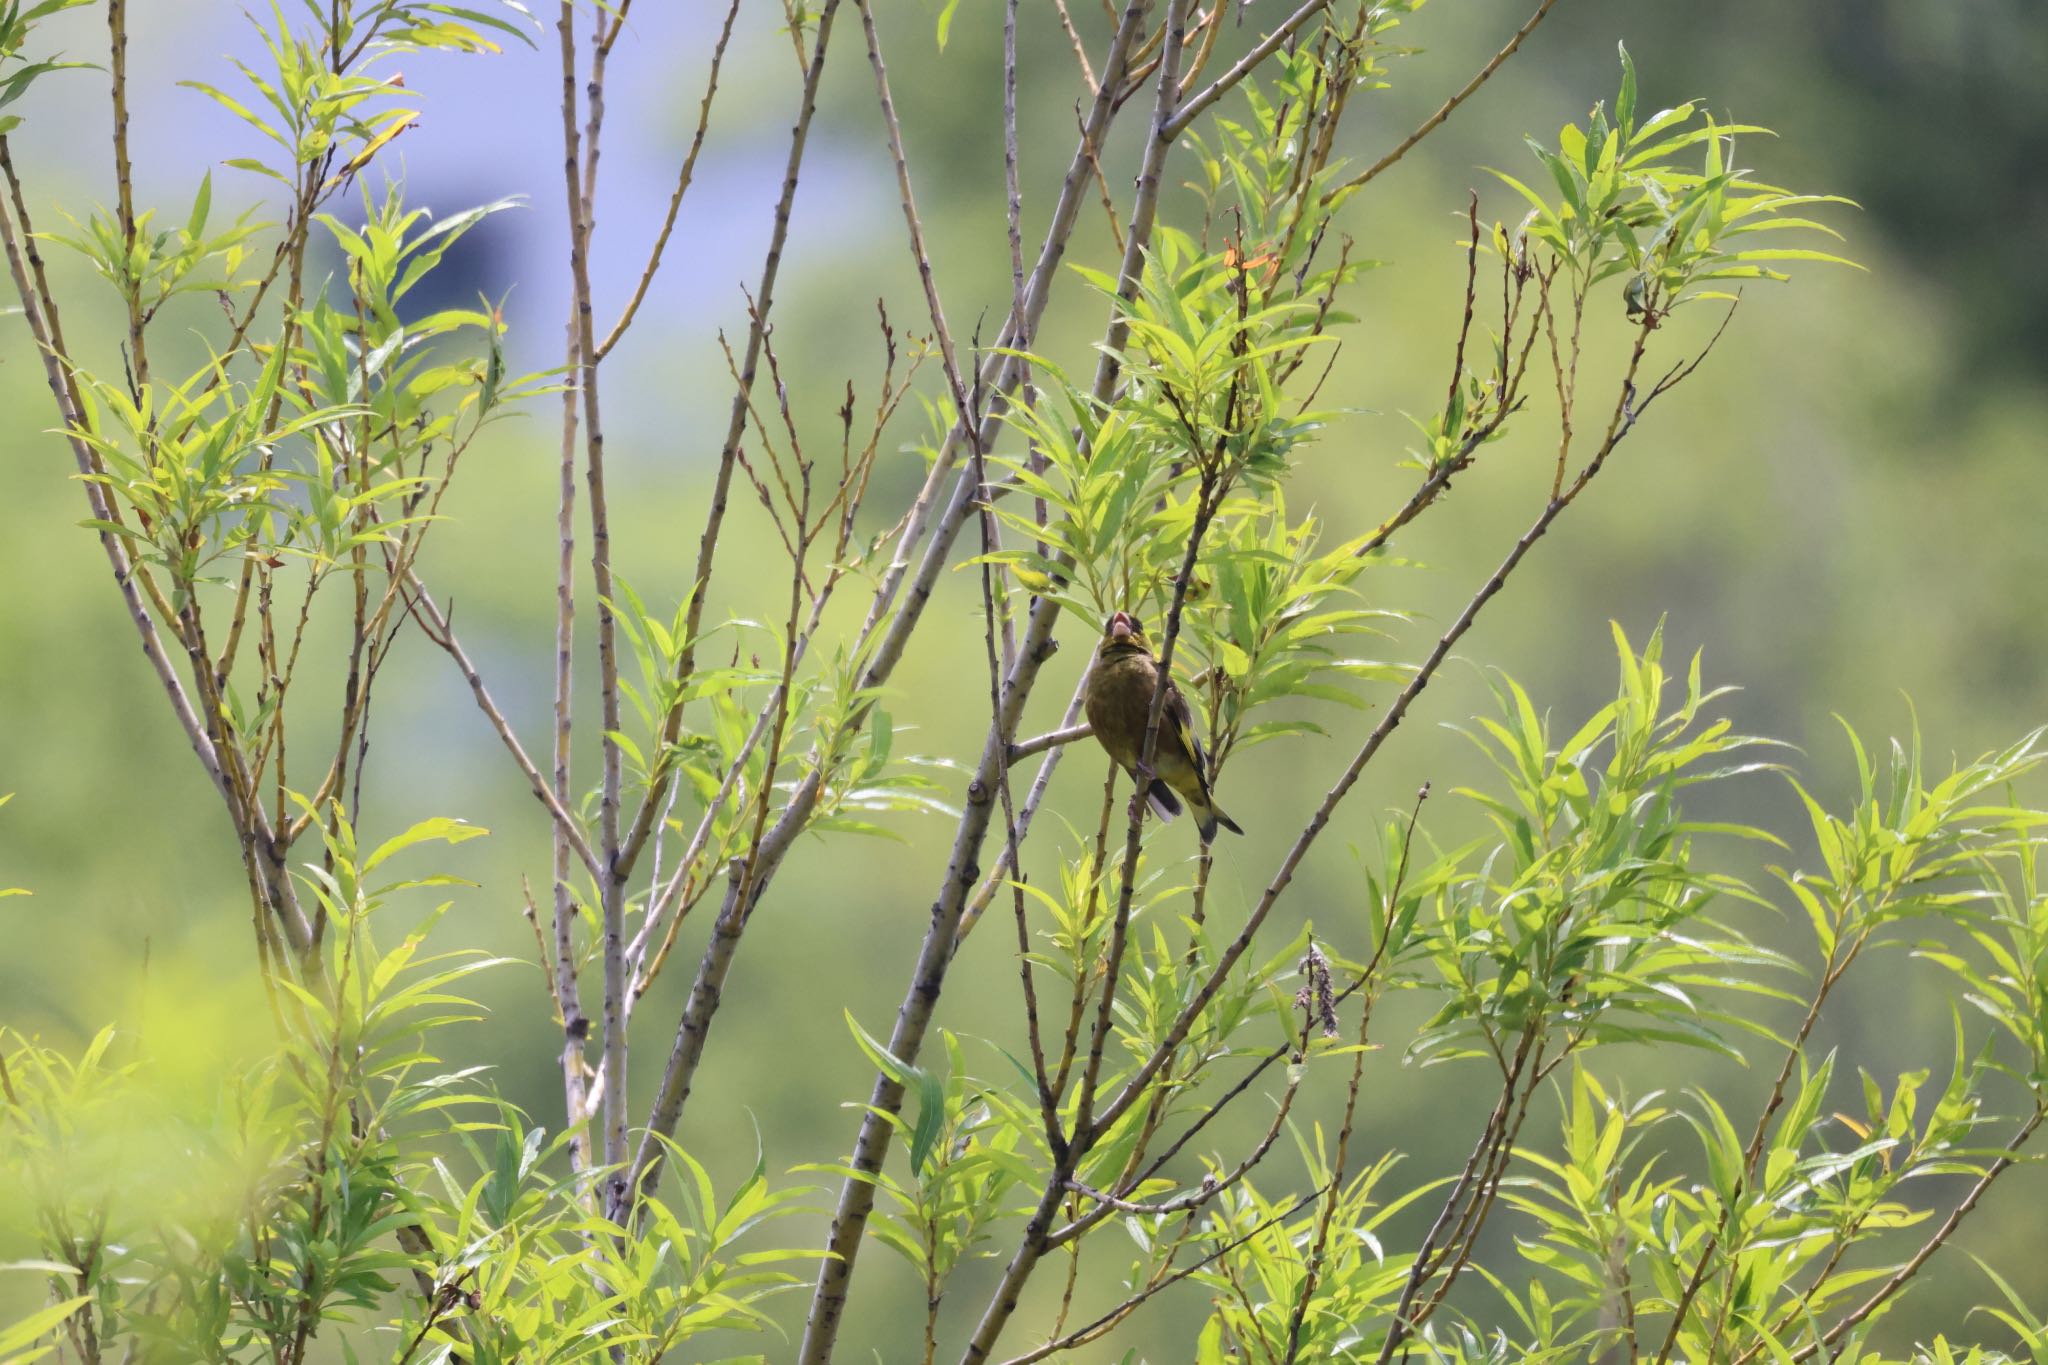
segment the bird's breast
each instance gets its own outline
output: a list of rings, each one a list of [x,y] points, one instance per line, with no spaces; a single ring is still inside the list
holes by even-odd
[[[1085,711],[1099,741],[1115,760],[1128,769],[1136,762],[1156,683],[1156,666],[1145,656],[1110,656],[1098,658],[1085,701]]]

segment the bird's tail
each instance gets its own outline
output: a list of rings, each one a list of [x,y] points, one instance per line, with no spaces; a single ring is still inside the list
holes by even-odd
[[[1201,839],[1205,845],[1213,842],[1220,826],[1241,835],[1245,832],[1229,815],[1206,797],[1197,803],[1190,798]]]
[[[1148,803],[1154,814],[1163,822],[1170,821],[1182,812],[1182,805],[1173,790],[1161,779],[1154,777],[1147,790]]]

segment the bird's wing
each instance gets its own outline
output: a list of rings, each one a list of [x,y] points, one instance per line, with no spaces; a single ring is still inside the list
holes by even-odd
[[[1177,685],[1170,679],[1166,682],[1167,696],[1164,712],[1164,720],[1189,756],[1198,775],[1198,779],[1206,791],[1208,780],[1206,756],[1197,734],[1190,707]]]

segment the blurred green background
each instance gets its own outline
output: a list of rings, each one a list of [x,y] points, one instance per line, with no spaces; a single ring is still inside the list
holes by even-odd
[[[1490,217],[1521,211],[1480,167],[1527,168],[1524,133],[1546,140],[1615,87],[1617,38],[1629,44],[1650,108],[1690,99],[1782,135],[1745,141],[1741,159],[1773,183],[1850,195],[1864,210],[1831,214],[1868,273],[1813,266],[1789,286],[1755,286],[1709,366],[1659,407],[1473,633],[1310,860],[1276,935],[1309,918],[1340,949],[1359,943],[1357,845],[1426,778],[1442,793],[1477,773],[1466,742],[1440,727],[1485,706],[1480,664],[1508,669],[1563,721],[1574,721],[1612,688],[1611,618],[1639,640],[1665,615],[1673,653],[1705,649],[1707,678],[1744,687],[1727,707],[1741,729],[1790,740],[1818,791],[1841,798],[1851,771],[1833,712],[1875,738],[1922,722],[1930,754],[1975,753],[2047,720],[2048,274],[2048,12],[2032,0],[1734,0],[1713,6],[1565,0],[1495,81],[1349,210],[1357,254],[1389,263],[1364,277],[1325,401],[1356,410],[1311,452],[1290,501],[1346,536],[1377,521],[1406,494],[1407,413],[1439,402],[1462,290],[1458,216],[1472,186]],[[107,1020],[172,1026],[191,1043],[190,1074],[262,1042],[240,873],[226,823],[143,664],[93,538],[25,328],[9,321],[0,353],[0,585],[0,835],[0,882],[35,894],[0,901],[0,1021],[55,1039],[86,1037]],[[782,875],[733,975],[683,1141],[727,1177],[745,1173],[759,1132],[771,1171],[843,1152],[869,1079],[841,1016],[886,1030],[943,866],[948,826],[903,822],[905,841],[807,840]],[[672,603],[684,582],[730,392],[715,334],[740,328],[793,111],[792,59],[777,7],[746,5],[700,174],[648,312],[606,371],[618,562],[650,604]],[[426,113],[398,145],[412,199],[446,211],[520,192],[530,207],[492,220],[448,265],[447,302],[509,291],[516,364],[553,364],[564,310],[553,34],[535,50],[407,70]],[[856,28],[840,33],[776,314],[776,337],[803,416],[823,424],[849,378],[867,401],[880,369],[875,297],[910,331],[922,314]],[[494,830],[442,860],[468,877],[440,940],[530,956],[518,885],[547,874],[547,828],[444,656],[416,637],[401,644],[381,685],[365,799],[373,833],[447,813]],[[887,0],[880,10],[926,223],[955,326],[994,328],[1009,295],[998,119],[1000,4],[963,0],[943,56],[933,40],[938,0]],[[471,455],[425,568],[502,703],[536,746],[549,700],[555,409],[545,403]],[[712,7],[646,6],[614,59],[598,231],[600,313],[617,308],[642,260],[695,112]],[[178,221],[209,165],[226,200],[256,191],[219,161],[252,151],[247,132],[177,80],[230,81],[223,55],[253,50],[238,5],[138,6],[134,69],[139,193]],[[1381,649],[1409,659],[1434,638],[1541,503],[1551,450],[1540,398],[1520,437],[1492,449],[1368,590],[1417,619]],[[1462,83],[1527,15],[1523,4],[1438,0],[1401,31],[1418,48],[1352,116],[1350,156],[1369,163]],[[1252,832],[1221,850],[1212,905],[1234,914],[1257,888],[1351,746],[1335,741],[1255,749],[1228,773],[1223,799]],[[971,760],[984,723],[958,660],[980,658],[970,576],[955,575],[897,678],[898,750]],[[101,76],[77,71],[43,82],[15,139],[41,228],[111,195]],[[1948,1008],[1938,979],[1895,953],[1852,985],[1821,1039],[1882,1074],[1947,1058]],[[1369,1072],[1368,1148],[1419,1151],[1415,1180],[1464,1147],[1487,1096],[1479,1074],[1406,1069],[1393,1017]],[[531,970],[505,969],[482,988],[495,1014],[457,1043],[542,1123],[560,1118],[553,1031]],[[1027,245],[1072,143],[1073,63],[1048,9],[1024,6]],[[1959,1241],[1997,1261],[2037,1306],[2048,1294],[2039,1176],[2023,1170]],[[941,1017],[964,1036],[1003,1038],[1017,1027],[1008,931],[969,940]],[[878,1251],[865,1261],[847,1358],[892,1360],[916,1287]],[[714,618],[760,606],[780,563],[758,514],[729,520]],[[1988,1286],[1959,1253],[1894,1318],[1899,1339],[1956,1329]],[[117,373],[115,303],[57,253],[68,326],[90,363]],[[636,1016],[636,1089],[651,1087],[688,978],[673,967]],[[1078,364],[1100,326],[1100,306],[1068,283],[1041,348]],[[1681,1057],[1608,1060],[1640,1088],[1698,1078],[1755,1090],[1757,1078]],[[1760,777],[1711,800],[1790,835],[1799,815],[1782,782]],[[1051,726],[1087,654],[1070,628],[1026,728]],[[1092,820],[1100,766],[1093,756],[1068,766],[1051,808],[1077,825]],[[1186,1325],[1166,1306],[1142,1330],[1155,1360],[1185,1352]],[[58,34],[71,56],[96,56],[105,30],[81,11]],[[887,455],[878,510],[922,474],[913,455]],[[1448,796],[1426,818],[1447,843],[1477,823]],[[1598,322],[1592,373],[1614,357],[1619,301]],[[1107,244],[1097,215],[1072,258],[1101,264]],[[1672,325],[1670,353],[1701,340],[1704,315]],[[1284,9],[1262,0],[1246,8],[1246,33]],[[1275,1190],[1299,1173],[1283,1153],[1263,1181]],[[969,1273],[951,1307],[979,1311]]]

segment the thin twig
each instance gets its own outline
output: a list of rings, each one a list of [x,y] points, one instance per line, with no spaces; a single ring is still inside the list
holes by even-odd
[[[1288,1208],[1260,1222],[1249,1231],[1219,1247],[1203,1258],[1145,1288],[1087,1325],[1022,1355],[1008,1359],[1003,1365],[1033,1365],[1085,1341],[1101,1327],[1116,1322],[1163,1289],[1190,1277],[1262,1233],[1292,1217],[1326,1193],[1326,1187],[1320,1186],[1304,1195]]]
[[[134,205],[132,170],[129,151],[129,106],[128,101],[126,0],[108,0],[107,14],[110,40],[110,74],[112,119],[112,140],[116,179],[118,227],[122,242],[121,275],[118,281],[127,309],[129,358],[132,374],[131,394],[138,399],[149,388],[150,378],[140,280],[131,274],[136,259],[137,223]]]
[[[1804,1361],[1832,1346],[1896,1295],[1949,1239],[1963,1220],[1970,1214],[1995,1180],[2018,1161],[2020,1152],[2048,1114],[2048,1109],[2038,1104],[2031,1115],[2007,1143],[2000,1155],[1982,1174],[1963,1199],[1920,1248],[1867,1299],[1826,1331],[1822,1338],[1793,1353],[1793,1361]]]
[[[709,72],[700,104],[697,124],[683,161],[661,226],[633,292],[617,321],[596,348],[596,358],[600,361],[606,358],[632,324],[660,268],[684,198],[693,180],[696,163],[707,134],[709,119],[723,61],[742,0],[732,0],[713,50]]]
[[[995,868],[988,874],[963,911],[955,943],[956,954],[1014,868],[1007,848]],[[1017,817],[1018,840],[1025,840],[1062,756],[1068,751],[1065,743],[1051,746],[1035,777]],[[1080,729],[1072,723],[1082,714],[1088,673],[1084,670],[1063,716],[1061,729],[1052,733],[1067,733]],[[1012,745],[1013,756],[1017,746]]]
[[[1201,91],[1186,98],[1169,123],[1167,130],[1169,136],[1176,137],[1219,100],[1251,75],[1314,18],[1329,8],[1333,0],[1307,0],[1228,70]]]
[[[1065,0],[1054,0],[1054,4],[1064,30],[1074,51],[1076,60],[1091,99],[1100,94],[1100,85],[1089,62],[1085,46],[1075,28]]]
[[[1303,1282],[1290,1316],[1284,1365],[1293,1365],[1299,1357],[1303,1328],[1319,1281],[1333,1226],[1339,1192],[1343,1186],[1359,1096],[1375,997],[1368,994],[1360,1014],[1350,1077],[1335,1158],[1327,1184],[1332,1193],[1323,1205],[1311,1249],[1305,1260]],[[1389,933],[1397,912],[1421,806],[1431,791],[1427,782],[1418,791],[1409,817],[1400,858],[1383,905]],[[1361,984],[1372,979],[1389,947],[1385,931],[1360,977]]]
[[[1012,744],[1009,749],[1008,762],[1013,765],[1044,751],[1091,737],[1093,733],[1092,726],[1084,722],[1080,725],[1068,726]]]
[[[515,763],[527,777],[529,786],[553,819],[557,830],[594,878],[601,876],[601,865],[583,835],[575,818],[557,800],[549,785],[525,751],[454,633],[446,613],[439,607],[415,573],[406,580],[410,606],[421,621],[430,641],[449,653],[472,690],[475,700],[506,746]]]
[[[1484,85],[1517,50],[1554,7],[1556,0],[1542,0],[1537,9],[1498,52],[1455,94],[1399,144],[1369,168],[1325,193],[1322,200],[1327,203],[1348,192],[1361,188],[1396,163],[1451,116],[1454,111]]]
[[[576,96],[577,58],[574,3],[564,0],[557,23],[563,88],[562,115],[565,189],[570,236],[569,262],[575,323],[571,355],[582,403],[585,478],[589,495],[590,561],[596,600],[600,711],[602,724],[598,835],[601,870],[597,878],[603,972],[601,1071],[603,1078],[603,1163],[611,1169],[609,1210],[615,1218],[625,1202],[627,1106],[623,881],[619,866],[621,806],[623,788],[622,711],[598,364],[595,348],[590,258],[595,180],[603,107],[603,48],[594,51],[588,88],[588,132],[578,132]]]
[[[674,773],[667,756],[680,733],[685,685],[694,673],[700,626],[733,473],[750,414],[749,402],[764,348],[774,285],[778,275],[838,2],[827,0],[818,15],[816,36],[805,78],[759,287],[752,297],[752,318],[712,498],[700,544],[675,674],[676,696],[658,736],[659,766],[631,831],[617,852],[612,870],[623,881],[652,831]],[[778,865],[787,842],[769,849],[763,839],[744,874],[747,893],[739,898],[730,938],[707,945],[652,1113],[635,1156],[628,1184],[635,1197],[653,1188],[662,1162],[662,1140],[674,1133],[711,1017],[718,1007],[717,987],[728,969],[751,903]]]
[[[816,35],[803,86],[759,282],[752,292],[753,313],[724,438],[686,606],[682,641],[673,678],[677,700],[664,718],[656,742],[656,771],[631,830],[616,855],[619,878],[629,876],[653,829],[675,771],[669,756],[681,731],[683,704],[695,667],[701,627],[732,478],[749,417],[749,403],[761,357],[823,71],[839,0],[826,0],[817,14]]]

